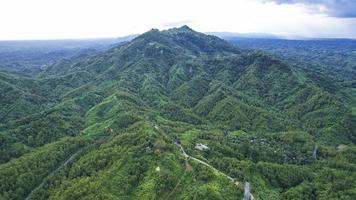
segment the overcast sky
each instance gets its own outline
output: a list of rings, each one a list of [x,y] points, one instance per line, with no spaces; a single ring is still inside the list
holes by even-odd
[[[265,33],[292,37],[296,36],[307,37],[335,37],[356,38],[356,0],[0,0],[0,40],[29,39],[53,39],[76,38],[116,37],[141,33],[153,28],[165,29],[186,24],[196,30],[203,32]]]

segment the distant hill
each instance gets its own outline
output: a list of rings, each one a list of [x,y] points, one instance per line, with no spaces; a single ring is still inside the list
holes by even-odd
[[[246,49],[257,49],[269,52],[291,63],[294,63],[305,68],[329,75],[336,78],[340,81],[350,82],[356,80],[356,40],[348,39],[318,39],[296,40],[273,39],[263,38],[252,38],[230,37],[228,36],[223,38],[234,44]]]
[[[205,34],[214,35],[224,39],[228,41],[229,41],[231,37],[231,39],[240,39],[244,38],[249,39],[255,39],[259,38],[264,39],[282,39],[282,36],[274,35],[275,34],[257,33],[243,33],[225,32],[208,32]]]
[[[127,42],[135,36],[126,36],[128,37],[103,39],[71,40],[31,40],[25,41],[0,41],[0,70],[3,70],[20,73],[31,74],[40,72],[48,66],[62,59],[68,59],[80,56],[91,55],[108,49],[115,45]]]

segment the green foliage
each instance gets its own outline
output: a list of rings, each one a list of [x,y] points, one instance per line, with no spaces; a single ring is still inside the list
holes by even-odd
[[[0,199],[120,199],[242,199],[244,181],[251,182],[252,193],[256,199],[355,199],[356,162],[355,153],[355,116],[353,110],[356,95],[347,95],[345,91],[353,91],[322,74],[281,60],[262,52],[244,51],[216,37],[202,34],[185,27],[164,31],[152,30],[124,45],[120,45],[99,54],[57,62],[38,75],[29,77],[20,74],[0,72]],[[209,150],[200,151],[194,147],[199,143],[206,144]],[[179,143],[192,158],[182,155]]]
[[[0,179],[1,185],[0,189],[1,193],[1,197],[7,199],[22,199],[31,192],[33,188],[40,184],[43,178],[61,165],[79,148],[84,145],[84,141],[76,139],[70,138],[63,138],[57,142],[50,144],[44,146],[39,149],[25,155],[20,158],[15,159],[0,166]]]

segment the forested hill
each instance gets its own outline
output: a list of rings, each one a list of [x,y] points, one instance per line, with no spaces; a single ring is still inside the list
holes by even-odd
[[[117,38],[94,39],[50,40],[39,40],[7,41],[0,41],[0,70],[7,71],[29,75],[35,75],[39,73],[49,66],[60,60],[66,59],[70,59],[81,56],[92,55],[109,49],[115,45],[126,42],[133,37],[128,35],[127,37]]]
[[[0,73],[0,199],[214,199],[241,199],[243,195],[243,183],[250,182],[254,199],[354,199],[356,193],[355,132],[356,117],[352,110],[352,105],[346,99],[350,97],[342,92],[344,86],[315,72],[258,51],[246,51],[217,37],[203,34],[185,26],[162,31],[153,29],[122,45],[118,45],[104,52],[57,62],[35,77],[30,77],[4,72]],[[200,142],[208,147],[204,149],[195,148]]]
[[[288,60],[288,62],[296,64],[300,66],[320,73],[324,73],[335,78],[336,81],[343,82],[345,86],[351,86],[356,87],[356,40],[348,39],[316,39],[296,40],[274,39],[252,38],[225,37],[225,39],[232,43],[238,44],[241,48],[254,49],[258,49],[270,52],[281,58]]]

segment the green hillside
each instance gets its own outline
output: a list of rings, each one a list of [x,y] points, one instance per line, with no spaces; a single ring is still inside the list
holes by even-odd
[[[118,45],[104,52],[57,62],[39,74],[31,77],[6,72],[0,73],[0,199],[210,199],[242,199],[245,182],[250,182],[254,199],[356,199],[356,116],[349,99],[351,95],[341,92],[344,86],[313,71],[286,62],[263,52],[243,50],[217,37],[203,34],[184,26],[163,31],[153,29],[122,45]],[[195,146],[200,143],[206,144],[208,149],[200,151]]]

